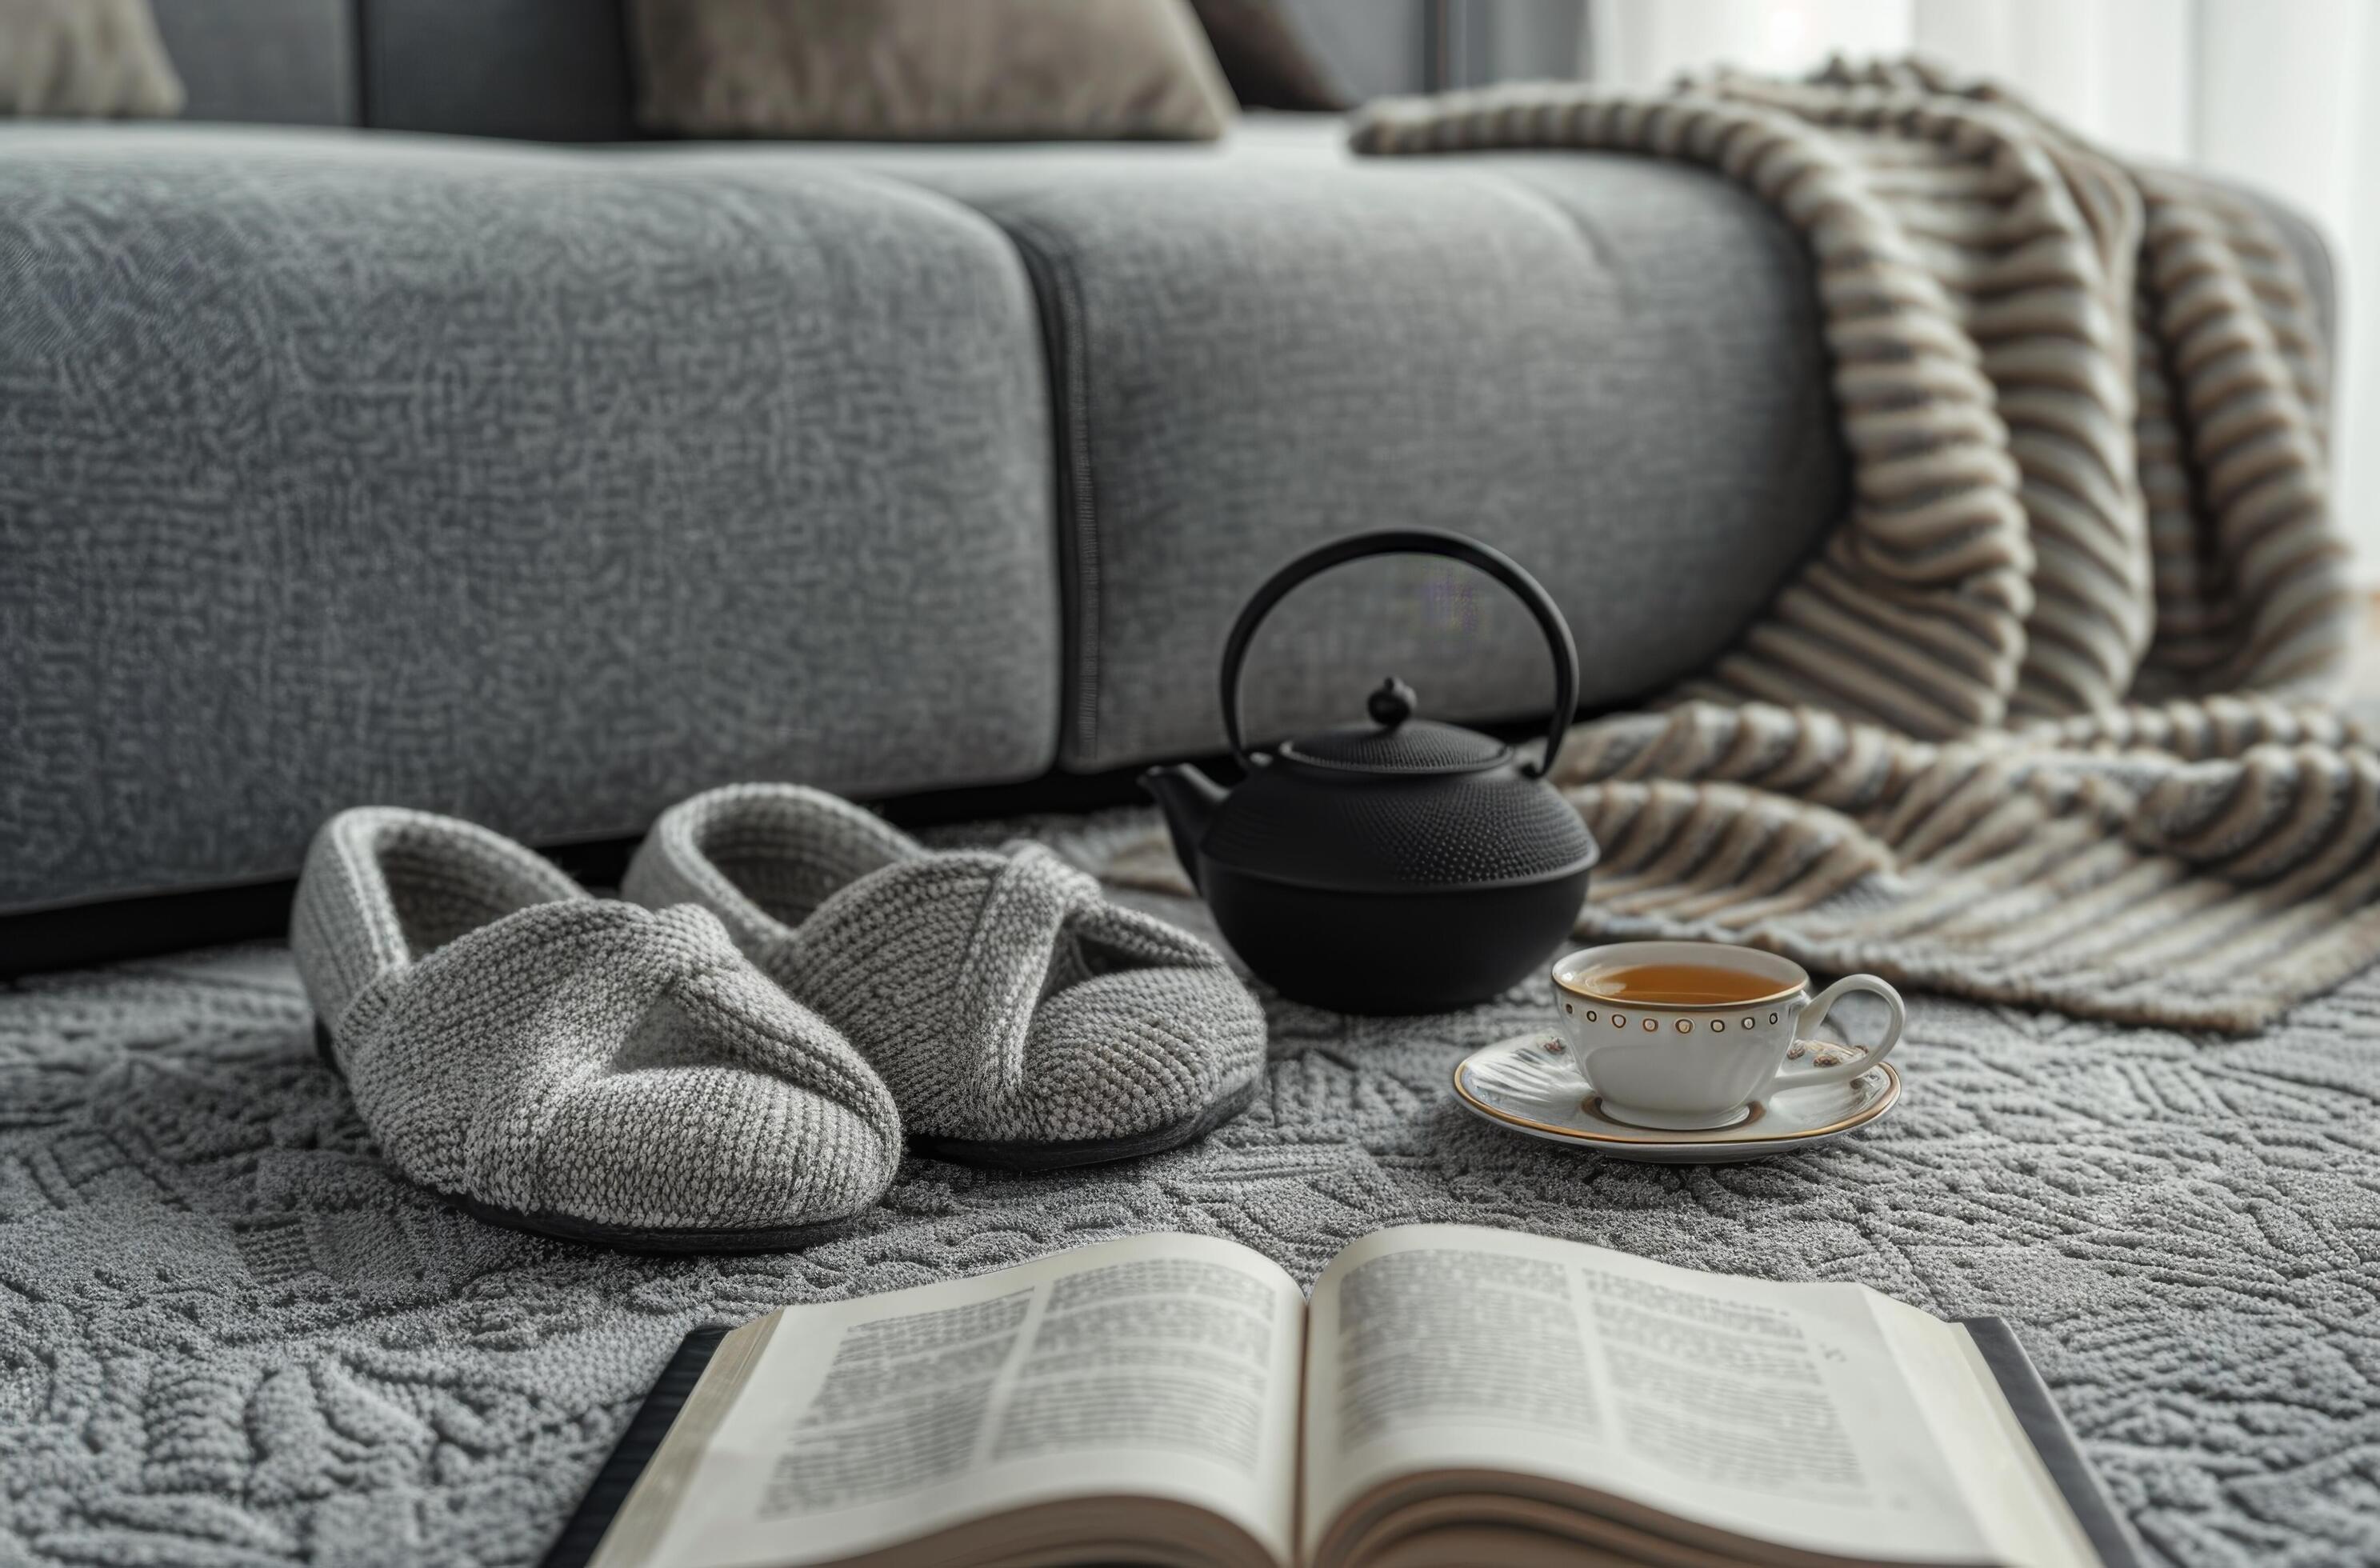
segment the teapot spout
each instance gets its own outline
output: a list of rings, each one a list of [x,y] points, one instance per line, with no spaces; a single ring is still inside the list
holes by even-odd
[[[1197,848],[1218,808],[1229,794],[1193,766],[1179,764],[1147,770],[1140,781],[1145,790],[1158,802],[1164,815],[1173,847],[1184,869],[1195,887],[1199,878]]]

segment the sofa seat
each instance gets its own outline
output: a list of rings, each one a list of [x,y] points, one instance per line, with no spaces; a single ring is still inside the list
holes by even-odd
[[[328,812],[367,799],[454,811],[540,844],[634,833],[671,799],[724,779],[779,776],[875,796],[1218,749],[1215,661],[1230,616],[1280,560],[1330,534],[1387,524],[1456,527],[1504,546],[1548,580],[1578,628],[1589,702],[1647,692],[1709,658],[1756,609],[1833,515],[1840,479],[1800,255],[1781,225],[1718,180],[1611,157],[1356,165],[1331,123],[1257,122],[1220,148],[532,147],[392,134],[186,127],[8,128],[0,140],[0,721],[9,833],[0,910],[287,876]],[[1460,569],[1412,562],[1364,565],[1292,602],[1255,655],[1253,718],[1259,733],[1355,718],[1364,687],[1394,668],[1441,714],[1479,720],[1544,711],[1551,682],[1527,618]]]
[[[729,779],[791,778],[871,798],[1220,751],[1217,660],[1232,615],[1277,565],[1325,538],[1384,525],[1450,527],[1500,544],[1547,582],[1574,627],[1590,709],[1653,695],[1724,650],[1841,516],[1847,481],[1804,253],[1781,221],[1719,176],[1655,159],[1563,152],[1357,161],[1333,118],[1253,116],[1220,145],[515,144],[395,133],[197,127],[0,127],[0,910],[288,878],[320,820],[363,800],[446,810],[540,845],[636,835],[672,799]],[[1249,729],[1259,738],[1360,719],[1364,692],[1393,672],[1434,716],[1475,722],[1541,719],[1552,682],[1528,616],[1464,567],[1366,561],[1304,589],[1269,621],[1249,661]],[[2309,229],[2276,213],[2308,261],[2327,322],[2329,273]]]
[[[905,180],[978,210],[1005,231],[1032,272],[1050,343],[1070,652],[1062,756],[1069,768],[1098,769],[1220,748],[1217,656],[1233,614],[1274,566],[1309,545],[1367,527],[1453,528],[1498,544],[1540,577],[1562,605],[1581,646],[1583,702],[1608,707],[1659,689],[1711,660],[1755,614],[1840,514],[1846,481],[1805,256],[1791,230],[1748,194],[1704,171],[1626,156],[1524,153],[1410,160],[1357,160],[1330,117],[1252,115],[1220,146],[665,146],[640,155],[687,173],[827,164]],[[1250,723],[1261,735],[1360,720],[1366,689],[1391,671],[1414,683],[1430,712],[1475,721],[1543,714],[1551,690],[1547,651],[1526,614],[1466,569],[1424,561],[1365,563],[1316,584],[1279,610],[1249,660]]]
[[[439,138],[195,127],[0,129],[0,910],[289,876],[325,816],[360,801],[436,808],[541,844],[638,833],[669,801],[724,779],[784,777],[874,794],[1031,777],[1053,761],[1062,683],[1048,403],[1035,300],[1010,242],[972,210],[904,183],[813,165],[669,178],[640,160]]]

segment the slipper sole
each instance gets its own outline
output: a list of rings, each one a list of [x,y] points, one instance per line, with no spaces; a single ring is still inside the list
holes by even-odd
[[[437,1196],[479,1220],[502,1227],[563,1240],[629,1251],[661,1254],[734,1253],[794,1251],[847,1234],[856,1227],[857,1216],[786,1227],[746,1229],[653,1229],[598,1223],[562,1214],[512,1210],[458,1194],[436,1192]]]
[[[911,1134],[907,1141],[913,1152],[938,1160],[1021,1173],[1037,1173],[1126,1161],[1169,1150],[1202,1137],[1252,1105],[1264,1080],[1260,1073],[1191,1117],[1153,1129],[1112,1138],[1050,1142],[986,1141]]]

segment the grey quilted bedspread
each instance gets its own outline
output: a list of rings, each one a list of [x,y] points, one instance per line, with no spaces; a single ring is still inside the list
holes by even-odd
[[[1891,1117],[1836,1149],[1735,1168],[1682,1169],[1598,1162],[1474,1123],[1452,1105],[1448,1075],[1463,1052],[1538,1021],[1534,991],[1454,1016],[1354,1020],[1270,1000],[1270,1084],[1253,1110],[1198,1148],[1065,1178],[1000,1176],[913,1160],[879,1214],[852,1237],[797,1255],[668,1260],[630,1257],[488,1228],[407,1186],[377,1159],[338,1082],[315,1063],[307,1008],[285,951],[250,946],[27,981],[0,991],[0,1563],[534,1562],[682,1332],[795,1301],[888,1290],[1133,1232],[1172,1227],[1242,1240],[1309,1280],[1342,1244],[1381,1224],[1460,1220],[1587,1240],[1694,1267],[1794,1279],[1856,1280],[1941,1314],[2010,1318],[2154,1556],[2191,1563],[2380,1561],[2380,978],[2369,975],[2244,1040],[2131,1028],[1920,998],[1912,1007],[1905,1102]],[[1148,905],[1198,925],[1201,910],[1150,898]]]

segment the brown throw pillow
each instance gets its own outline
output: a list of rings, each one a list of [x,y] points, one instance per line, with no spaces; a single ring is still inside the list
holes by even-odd
[[[1315,55],[1274,0],[1191,0],[1231,89],[1242,107],[1297,111],[1339,112],[1351,106],[1350,96]]]
[[[759,136],[892,140],[1159,138],[1208,140],[1222,134],[1233,107],[1210,46],[1184,0],[633,0],[642,124],[651,131],[699,136]]]
[[[0,115],[55,117],[164,117],[179,113],[184,91],[157,32],[148,0],[0,0]]]

